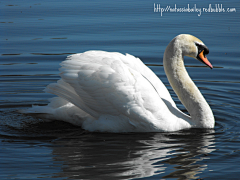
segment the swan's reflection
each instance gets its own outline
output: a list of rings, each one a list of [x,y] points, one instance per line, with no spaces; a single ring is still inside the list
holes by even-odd
[[[161,133],[149,134],[95,134],[75,135],[75,138],[65,138],[54,142],[53,151],[55,157],[54,161],[57,163],[63,163],[62,172],[58,173],[57,177],[67,177],[73,179],[85,179],[100,178],[127,179],[154,176],[164,178],[195,179],[200,177],[200,174],[208,168],[206,159],[209,159],[209,153],[215,150],[214,147],[214,130],[209,131],[195,130],[185,132],[166,134]]]

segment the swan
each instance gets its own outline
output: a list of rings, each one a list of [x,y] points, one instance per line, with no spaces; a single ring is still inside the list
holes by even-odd
[[[196,59],[202,62],[212,69],[213,67],[206,57],[209,51],[206,45],[200,39],[188,34],[180,34],[173,39],[168,45],[164,53],[163,61],[164,69],[171,86],[191,116],[185,114],[178,109],[170,94],[165,86],[161,81],[140,59],[128,54],[124,55],[117,52],[93,51],[89,51],[68,56],[66,60],[61,63],[60,73],[61,79],[54,83],[48,85],[45,90],[47,93],[51,93],[58,96],[51,99],[47,106],[34,106],[24,112],[27,113],[36,113],[45,118],[65,121],[80,126],[84,129],[89,131],[108,132],[169,132],[192,128],[214,128],[215,120],[211,109],[201,93],[189,76],[184,65],[184,56],[188,56]]]

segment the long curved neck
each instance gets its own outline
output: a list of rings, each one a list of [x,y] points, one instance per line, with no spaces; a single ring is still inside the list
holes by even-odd
[[[165,72],[170,83],[173,89],[182,103],[190,114],[193,126],[195,127],[212,128],[214,127],[214,117],[211,109],[199,90],[189,76],[185,68],[183,58],[183,54],[181,48],[177,47],[178,43],[175,43],[175,39],[170,42],[165,51],[163,60],[164,68]]]

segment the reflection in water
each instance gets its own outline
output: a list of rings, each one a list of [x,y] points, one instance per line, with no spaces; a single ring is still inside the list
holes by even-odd
[[[60,172],[54,177],[61,177],[90,179],[95,177],[102,178],[126,179],[133,178],[137,178],[155,176],[163,178],[191,179],[198,178],[201,173],[208,169],[207,163],[206,159],[210,159],[209,154],[216,149],[214,149],[214,144],[215,136],[213,135],[214,130],[202,132],[202,130],[192,130],[185,132],[168,134],[164,133],[144,134],[97,134],[73,135],[77,138],[65,138],[54,142],[53,150],[54,160],[57,164],[62,163],[62,172]]]

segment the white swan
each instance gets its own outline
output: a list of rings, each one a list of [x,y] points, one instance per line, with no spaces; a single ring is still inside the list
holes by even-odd
[[[213,128],[215,122],[213,114],[208,104],[194,83],[189,76],[185,68],[183,57],[188,56],[192,57],[201,61],[211,68],[212,66],[205,56],[209,51],[202,41],[192,35],[182,34],[177,36],[170,42],[165,51],[163,61],[165,72],[170,83],[176,94],[188,111],[191,116],[186,115],[177,108],[167,89],[161,81],[148,67],[144,65],[140,59],[128,54],[124,55],[116,52],[90,51],[69,56],[61,64],[60,72],[61,79],[56,83],[51,84],[46,87],[45,91],[56,95],[59,97],[52,98],[47,106],[34,106],[26,112],[29,113],[43,113],[42,116],[51,119],[62,120],[80,126],[84,129],[91,131],[110,132],[166,132],[179,130],[189,128]]]

